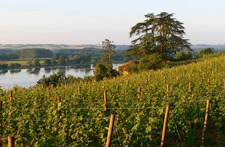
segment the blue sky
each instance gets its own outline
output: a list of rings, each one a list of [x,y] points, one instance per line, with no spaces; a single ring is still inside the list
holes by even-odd
[[[132,38],[129,38],[129,32],[131,27],[137,23],[144,20],[144,15],[148,13],[153,13],[157,14],[161,12],[175,13],[174,17],[184,23],[186,33],[185,38],[190,39],[191,44],[225,44],[225,0],[0,0],[0,44],[36,44],[43,43],[41,44],[52,43],[59,44],[63,43],[68,44],[99,44],[106,38],[107,38],[115,42],[115,44],[130,44]]]

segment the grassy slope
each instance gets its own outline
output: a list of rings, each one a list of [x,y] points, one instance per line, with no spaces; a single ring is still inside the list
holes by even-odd
[[[13,105],[10,105],[9,98],[9,92],[3,92],[2,97],[4,109],[3,110],[3,136],[13,135],[18,138],[17,145],[49,145],[53,146],[58,145],[66,146],[70,145],[75,146],[104,146],[106,141],[109,118],[110,114],[116,114],[115,130],[113,134],[112,146],[159,146],[164,116],[164,111],[167,104],[170,104],[170,112],[166,140],[166,145],[171,146],[181,146],[182,143],[186,146],[200,146],[205,112],[206,100],[210,98],[210,109],[209,118],[206,135],[206,144],[210,146],[215,145],[225,146],[224,138],[225,136],[225,114],[224,85],[225,57],[221,56],[213,59],[172,68],[155,71],[146,71],[139,74],[132,74],[127,76],[114,79],[105,80],[101,82],[78,83],[72,84],[67,87],[63,85],[56,88],[44,89],[37,87],[26,89],[18,88],[14,88],[14,96]],[[107,90],[108,100],[108,109],[107,113],[104,112],[103,93],[105,88]],[[57,109],[57,97],[59,94],[62,98],[59,111]],[[138,87],[142,88],[141,100],[137,98],[137,91]],[[81,93],[77,90],[80,85]],[[167,93],[167,83],[169,88]]]

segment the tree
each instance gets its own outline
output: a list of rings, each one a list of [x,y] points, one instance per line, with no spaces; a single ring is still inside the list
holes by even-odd
[[[138,69],[143,70],[151,70],[151,69],[155,70],[161,68],[163,64],[163,60],[162,55],[160,55],[156,53],[153,54],[148,56],[143,57],[140,61],[138,67]]]
[[[44,59],[44,64],[47,65],[51,65],[51,60],[50,59],[46,59],[45,61]]]
[[[102,48],[106,50],[100,52],[103,54],[103,55],[100,61],[102,62],[98,63],[97,62],[96,68],[94,73],[95,77],[95,78],[97,81],[101,80],[105,77],[114,77],[118,75],[118,72],[114,69],[113,68],[112,64],[111,57],[114,52],[113,49],[115,49],[115,45],[112,44],[113,42],[107,39],[105,39],[102,43]]]
[[[188,58],[186,54],[182,51],[179,51],[176,55],[176,59],[179,60],[184,60]]]
[[[51,60],[51,64],[54,65],[58,64],[57,63],[55,59],[53,57]]]
[[[104,77],[107,77],[107,70],[108,70],[106,66],[102,63],[97,63],[96,66],[94,73],[96,75],[94,76],[97,82],[98,81],[103,80]]]
[[[49,76],[51,77],[46,78],[44,74],[42,78],[43,79],[41,79],[37,82],[39,85],[48,86],[52,84],[55,88],[57,85],[63,84],[61,83],[65,84],[67,79],[64,73],[63,72],[59,72],[56,74],[57,73],[52,73],[54,74]]]
[[[32,66],[33,64],[33,60],[31,59],[27,61],[28,66]]]
[[[40,63],[38,58],[35,58],[34,63],[35,66],[40,66]]]
[[[63,65],[67,64],[66,63],[66,59],[65,55],[60,55],[59,57],[58,64]]]
[[[191,50],[190,45],[190,44],[187,39],[183,39],[184,34],[185,34],[184,30],[183,23],[173,18],[173,14],[169,14],[165,12],[161,12],[160,14],[156,15],[152,13],[145,15],[146,20],[143,22],[138,23],[134,26],[131,29],[130,33],[130,37],[137,36],[137,38],[136,39],[132,41],[132,44],[127,51],[128,55],[134,57],[138,59],[143,57],[148,56],[154,53],[161,54],[164,60],[165,59],[166,59],[177,52],[184,49]]]
[[[12,68],[16,68],[21,67],[21,64],[17,63],[11,63],[9,67]]]
[[[30,48],[26,49],[23,49],[14,51],[13,54],[15,54],[17,57],[22,58],[48,58],[52,57],[53,54],[52,51],[48,50],[49,49],[34,48]]]
[[[109,67],[109,66],[113,66],[112,65],[111,57],[114,52],[113,49],[114,49],[117,47],[111,43],[114,43],[108,39],[104,39],[106,40],[102,41],[102,48],[105,49],[105,50],[101,52],[103,55],[101,59],[102,59],[102,63]]]
[[[206,48],[199,51],[199,56],[202,56],[208,54],[213,54],[214,52],[214,48]]]
[[[0,69],[4,69],[8,68],[8,64],[0,64]]]

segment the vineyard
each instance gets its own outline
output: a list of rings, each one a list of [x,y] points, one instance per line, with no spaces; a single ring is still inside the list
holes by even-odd
[[[0,132],[1,138],[7,138],[7,136],[14,136],[16,140],[16,146],[106,146],[108,129],[110,121],[110,115],[114,113],[115,119],[112,136],[111,145],[116,147],[131,146],[160,146],[164,121],[165,111],[168,104],[170,106],[164,146],[225,146],[225,80],[225,56],[220,57],[188,65],[154,71],[149,71],[106,80],[99,82],[83,82],[51,87],[36,86],[26,89],[24,88],[14,87],[12,91],[7,91],[1,90],[0,94],[2,103]],[[208,119],[206,127],[204,139],[202,139],[206,112],[207,100],[210,102],[208,109]],[[7,140],[2,139],[3,146],[7,146]]]

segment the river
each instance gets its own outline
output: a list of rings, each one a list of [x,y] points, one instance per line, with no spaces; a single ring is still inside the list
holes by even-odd
[[[71,75],[75,77],[79,77],[83,78],[86,76],[92,76],[94,75],[93,70],[94,70],[93,65],[90,65],[90,68],[85,68],[85,69],[73,67],[74,66],[60,66],[56,67],[38,68],[23,69],[11,70],[0,70],[0,86],[4,89],[9,89],[15,86],[18,86],[28,88],[28,87],[36,85],[39,80],[45,75],[45,77],[48,77],[54,73],[56,73],[60,71],[65,73],[66,76]],[[113,64],[113,68],[116,69],[122,64]]]

